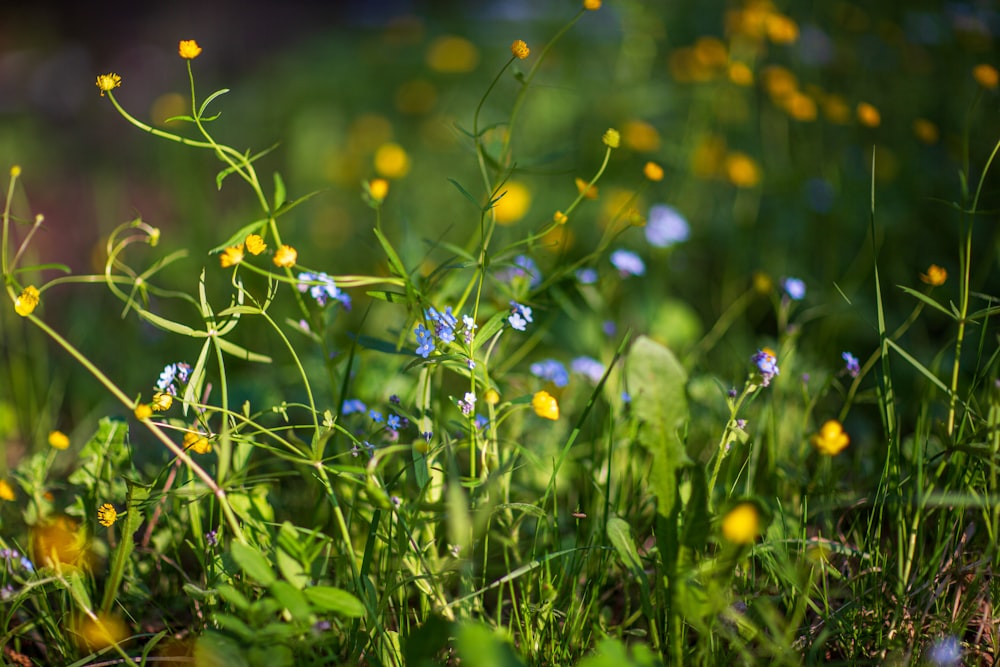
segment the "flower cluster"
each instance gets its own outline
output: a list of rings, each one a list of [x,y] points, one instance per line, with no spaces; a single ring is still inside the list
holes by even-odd
[[[325,306],[328,300],[333,300],[343,305],[345,309],[350,310],[351,306],[350,296],[337,287],[332,277],[325,273],[300,272],[297,277],[298,281],[297,288],[301,293],[309,292],[310,296],[321,306]]]
[[[511,310],[511,314],[507,319],[511,327],[519,331],[526,331],[527,324],[533,322],[532,315],[532,308],[513,301],[510,302]]]
[[[171,396],[177,396],[179,386],[183,384],[187,383],[191,370],[191,366],[183,362],[178,362],[166,365],[161,373],[157,382],[156,386],[159,391]]]
[[[476,400],[477,400],[475,394],[470,392],[466,392],[462,400],[457,401],[457,403],[464,416],[470,416],[474,411]]]
[[[760,378],[760,382],[762,386],[768,386],[773,378],[779,374],[779,369],[774,352],[768,348],[763,348],[753,355],[751,360],[757,368]]]
[[[32,562],[28,557],[23,555],[15,549],[6,549],[0,549],[0,561],[3,561],[8,570],[12,569],[15,562],[22,568],[28,572],[33,572],[35,568]]]
[[[424,313],[426,321],[431,325],[432,329],[428,329],[423,322],[418,324],[414,331],[418,345],[415,352],[421,357],[428,358],[437,347],[437,342],[445,346],[455,342],[458,318],[450,305],[442,312],[433,307],[426,309]],[[471,345],[474,339],[475,332],[478,327],[473,317],[463,314],[460,332],[466,345]],[[474,368],[475,364],[470,357],[468,363],[470,368]]]
[[[849,352],[842,352],[842,358],[845,362],[845,370],[852,378],[856,378],[860,372],[860,364],[858,358]]]
[[[599,382],[605,372],[605,366],[597,360],[586,356],[581,356],[572,360],[570,366],[571,371],[586,377],[595,384]]]

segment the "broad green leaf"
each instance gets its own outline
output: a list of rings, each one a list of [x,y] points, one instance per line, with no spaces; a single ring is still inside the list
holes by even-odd
[[[312,613],[312,609],[306,598],[301,591],[285,581],[278,581],[273,583],[269,589],[271,594],[291,615],[295,619],[301,621],[308,621]]]
[[[265,586],[270,586],[276,581],[276,577],[267,559],[255,548],[239,542],[233,542],[231,546],[231,554],[234,560],[247,575],[252,580]]]
[[[304,589],[305,596],[317,611],[334,613],[353,618],[365,616],[365,607],[359,599],[350,593],[339,588],[328,586],[315,586]]]
[[[240,611],[246,611],[250,606],[250,602],[241,592],[231,585],[223,583],[217,586],[216,590],[219,596],[224,600]]]
[[[238,641],[217,632],[206,631],[195,639],[193,656],[195,665],[199,667],[251,667],[247,660]]]
[[[466,621],[460,625],[457,631],[455,643],[462,667],[523,667],[524,663],[519,659],[512,646],[497,633],[484,625],[471,621]]]
[[[683,367],[670,350],[646,336],[637,338],[630,351],[626,365],[626,377],[634,414],[641,423],[638,438],[640,443],[652,456],[650,484],[658,500],[658,512],[665,517],[672,513],[676,495],[676,470],[689,462],[682,439],[682,434],[689,418],[686,390],[687,374]]]
[[[646,577],[636,548],[633,539],[630,526],[626,521],[618,517],[611,517],[607,523],[607,534],[610,541],[626,568],[636,577],[641,579]]]

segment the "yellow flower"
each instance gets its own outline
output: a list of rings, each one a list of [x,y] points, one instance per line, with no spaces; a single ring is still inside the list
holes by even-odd
[[[773,43],[780,44],[786,44],[793,43],[799,38],[799,29],[796,23],[790,18],[781,14],[769,14],[765,21],[765,27],[768,37]]]
[[[220,256],[220,263],[222,268],[227,268],[239,264],[244,258],[243,245],[242,243],[235,246],[227,247]]]
[[[732,152],[727,155],[725,159],[725,172],[729,181],[734,185],[741,188],[749,188],[758,184],[761,178],[760,169],[756,162],[749,156],[741,152]]]
[[[48,444],[55,449],[64,450],[68,448],[70,444],[70,440],[63,432],[56,430],[50,432],[48,439]]]
[[[568,220],[568,216],[561,211],[557,210],[553,216],[554,222],[561,225],[566,223]]]
[[[134,410],[134,414],[137,419],[142,420],[148,419],[153,413],[152,407],[148,404],[140,403]]]
[[[578,190],[586,199],[596,200],[598,197],[598,189],[596,185],[588,186],[588,182],[578,177],[575,179],[575,183]]]
[[[380,146],[377,150],[374,157],[374,166],[378,174],[386,178],[396,179],[404,177],[408,172],[410,168],[410,159],[406,151],[399,145],[395,143],[389,142]]]
[[[526,43],[522,40],[516,40],[512,43],[511,48],[512,54],[517,58],[522,60],[528,57],[530,50]]]
[[[129,633],[125,623],[118,617],[100,613],[95,617],[84,616],[77,629],[77,635],[82,647],[89,649],[102,649],[118,643],[127,638]]]
[[[116,521],[118,517],[117,511],[113,505],[109,503],[105,503],[98,509],[97,514],[98,522],[105,527],[111,527]]]
[[[0,479],[0,500],[10,501],[14,501],[16,497],[13,487],[5,480]]]
[[[273,261],[276,266],[283,268],[289,268],[294,266],[297,261],[297,251],[290,245],[284,244],[277,249],[273,258]]]
[[[649,160],[644,166],[643,171],[646,178],[651,181],[658,182],[662,180],[664,176],[664,169],[658,164]]]
[[[996,68],[988,64],[983,63],[976,65],[973,69],[973,76],[978,83],[983,87],[989,89],[996,89],[1000,83],[1000,74]]]
[[[484,394],[484,400],[487,404],[491,405],[495,405],[500,401],[500,396],[497,390],[491,388],[487,390]]]
[[[505,189],[493,209],[497,223],[501,225],[509,225],[517,222],[525,216],[530,208],[532,201],[531,191],[522,182],[513,180],[508,182],[503,186]]]
[[[733,61],[728,68],[728,75],[731,82],[740,86],[749,86],[753,84],[754,78],[752,70],[744,63],[737,61]]]
[[[101,74],[97,77],[96,84],[101,92],[101,96],[103,96],[105,92],[110,92],[111,90],[120,86],[122,81],[121,77],[115,73]]]
[[[387,195],[389,190],[389,183],[387,180],[380,178],[374,178],[368,184],[368,191],[372,199],[377,202],[383,202]]]
[[[724,517],[721,524],[721,531],[724,538],[733,543],[742,545],[754,543],[760,532],[760,520],[758,508],[753,503],[742,502],[731,509]]]
[[[193,432],[186,432],[183,441],[185,448],[193,451],[198,454],[206,454],[212,452],[212,445],[201,433]]]
[[[610,128],[602,135],[602,142],[610,148],[614,149],[619,147],[621,138],[619,133],[615,128]]]
[[[15,312],[22,317],[26,317],[33,312],[39,303],[40,299],[39,297],[40,293],[34,286],[28,285],[16,299],[14,304]]]
[[[197,57],[202,51],[202,50],[195,40],[180,40],[178,50],[180,57],[184,59],[191,60]]]
[[[584,0],[583,4],[584,10],[595,11],[600,9],[602,4],[601,0]]]
[[[249,234],[245,240],[245,246],[247,251],[256,256],[262,253],[267,247],[261,236],[254,234]]]
[[[536,414],[540,417],[554,421],[559,419],[559,408],[557,400],[550,394],[543,390],[534,394],[531,404]]]
[[[939,286],[944,284],[947,279],[947,270],[933,263],[928,269],[926,273],[919,276],[922,282],[932,286]]]
[[[650,152],[658,150],[661,144],[661,141],[659,133],[654,126],[644,121],[637,119],[633,119],[626,122],[622,129],[622,139],[626,146],[636,151],[643,152]]]
[[[54,566],[59,563],[76,564],[87,560],[89,555],[87,531],[80,530],[79,522],[63,515],[36,525],[32,527],[30,536],[33,555],[36,564],[40,563],[47,566]]]
[[[173,396],[167,392],[159,391],[152,396],[151,407],[153,411],[166,411],[172,406]]]
[[[21,175],[22,169],[19,165],[13,165],[10,169],[10,178],[17,178]]]
[[[856,111],[859,122],[864,125],[870,127],[879,127],[881,120],[880,112],[872,105],[866,102],[862,102],[857,105]]]
[[[845,433],[842,426],[839,421],[833,420],[827,420],[823,425],[818,433],[812,436],[812,443],[820,453],[829,456],[834,456],[840,453],[849,444],[850,440],[849,436]]]
[[[479,62],[479,54],[475,44],[464,38],[456,36],[445,35],[438,38],[431,43],[426,54],[426,60],[429,67],[433,70],[444,73],[461,73],[473,71]]]

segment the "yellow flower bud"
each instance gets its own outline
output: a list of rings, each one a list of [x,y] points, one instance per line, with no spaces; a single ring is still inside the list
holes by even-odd
[[[620,134],[615,128],[609,128],[602,137],[602,142],[609,147],[613,149],[620,147]]]
[[[932,264],[927,270],[926,274],[920,274],[921,281],[932,286],[939,286],[945,283],[948,275],[947,270],[939,266]]]
[[[48,435],[48,444],[55,449],[64,450],[68,448],[70,444],[70,440],[62,431],[54,430]]]
[[[372,199],[377,202],[383,202],[387,195],[389,190],[389,183],[386,179],[378,178],[374,178],[368,184],[368,191]]]
[[[601,8],[602,3],[601,0],[584,0],[583,5],[584,9],[590,11],[595,11]]]
[[[850,440],[849,436],[845,433],[842,426],[839,421],[833,420],[829,420],[824,423],[819,432],[812,437],[812,443],[820,453],[829,456],[835,456],[848,446]]]
[[[15,301],[14,307],[17,314],[25,318],[32,313],[40,302],[40,294],[36,287],[28,285],[21,293]]]
[[[568,220],[568,216],[561,211],[556,211],[553,217],[554,222],[561,225],[565,224]]]
[[[144,420],[149,418],[153,414],[153,410],[149,404],[141,403],[134,409],[134,416],[139,420]]]
[[[512,54],[517,58],[522,60],[528,57],[530,50],[526,43],[522,40],[516,40],[512,43],[511,48]]]
[[[557,400],[550,394],[543,390],[534,394],[531,404],[536,414],[540,417],[554,421],[559,419],[559,408]]]
[[[99,508],[97,513],[98,521],[103,526],[108,527],[112,526],[116,521],[118,517],[117,510],[109,503],[105,503]]]

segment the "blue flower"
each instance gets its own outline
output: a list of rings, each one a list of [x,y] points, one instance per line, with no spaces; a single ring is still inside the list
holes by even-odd
[[[369,416],[374,422],[379,423],[383,420],[382,414],[374,409],[369,410]]]
[[[645,266],[642,260],[636,253],[623,249],[619,249],[612,252],[610,259],[611,263],[619,272],[622,278],[645,275]]]
[[[927,656],[930,663],[936,667],[948,667],[960,664],[963,651],[957,638],[953,636],[947,636],[936,641],[930,648]]]
[[[670,246],[688,239],[690,231],[688,223],[674,208],[665,204],[657,204],[650,208],[648,219],[645,229],[645,236],[650,245],[661,248]]]
[[[343,402],[341,409],[341,415],[347,415],[355,413],[362,413],[367,410],[366,405],[359,399],[348,399]]]
[[[859,360],[849,352],[845,351],[841,355],[846,365],[845,369],[847,373],[851,375],[851,377],[857,377],[860,372],[860,367]]]
[[[521,331],[526,331],[526,324],[533,322],[532,315],[532,308],[512,301],[510,303],[512,314],[508,317],[508,321],[512,328]]]
[[[481,430],[486,427],[489,423],[488,418],[480,414],[476,414],[474,420],[475,427],[477,430]]]
[[[331,299],[341,303],[348,311],[351,306],[351,298],[337,287],[332,277],[325,273],[300,272],[297,277],[298,281],[297,289],[304,294],[307,290],[311,297],[315,299],[319,306],[324,306]]]
[[[434,351],[435,346],[431,332],[421,323],[415,329],[415,334],[417,339],[418,345],[416,353],[424,358],[428,358],[430,354]]]
[[[557,387],[563,387],[567,385],[569,381],[569,375],[564,365],[558,361],[553,359],[547,359],[543,361],[534,363],[530,365],[530,372],[535,376],[545,380],[550,381]]]
[[[468,416],[473,413],[476,400],[475,394],[470,392],[466,392],[463,399],[458,401],[458,405],[464,415]]]
[[[595,359],[587,356],[582,356],[576,358],[571,361],[570,368],[572,372],[583,375],[595,384],[599,382],[605,371],[604,365]]]
[[[781,285],[785,293],[791,300],[798,301],[804,298],[806,291],[805,283],[801,279],[790,277],[782,278]]]
[[[771,379],[779,374],[779,369],[776,363],[776,358],[774,354],[771,350],[765,348],[758,351],[752,358],[752,362],[756,365],[761,378],[761,385],[767,387],[770,383]]]
[[[395,430],[399,430],[401,427],[401,417],[395,414],[390,414],[387,420],[387,425],[389,429]]]
[[[478,328],[473,317],[464,314],[463,319],[463,335],[464,341],[467,345],[471,345],[473,341],[475,332]]]
[[[598,278],[598,274],[596,270],[592,268],[586,267],[577,270],[575,274],[577,280],[580,284],[587,285],[596,283]]]
[[[497,273],[497,278],[503,282],[508,283],[512,283],[516,279],[528,278],[528,282],[529,288],[535,288],[541,283],[542,275],[536,263],[530,257],[523,255],[517,255],[513,261],[513,266],[505,268]]]
[[[177,364],[169,364],[162,371],[156,384],[157,388],[162,391],[166,391],[174,382],[177,375]]]
[[[454,329],[457,324],[457,319],[449,305],[443,313],[439,312],[433,306],[425,311],[425,315],[428,320],[433,323],[435,336],[443,343],[452,343],[455,339]]]

